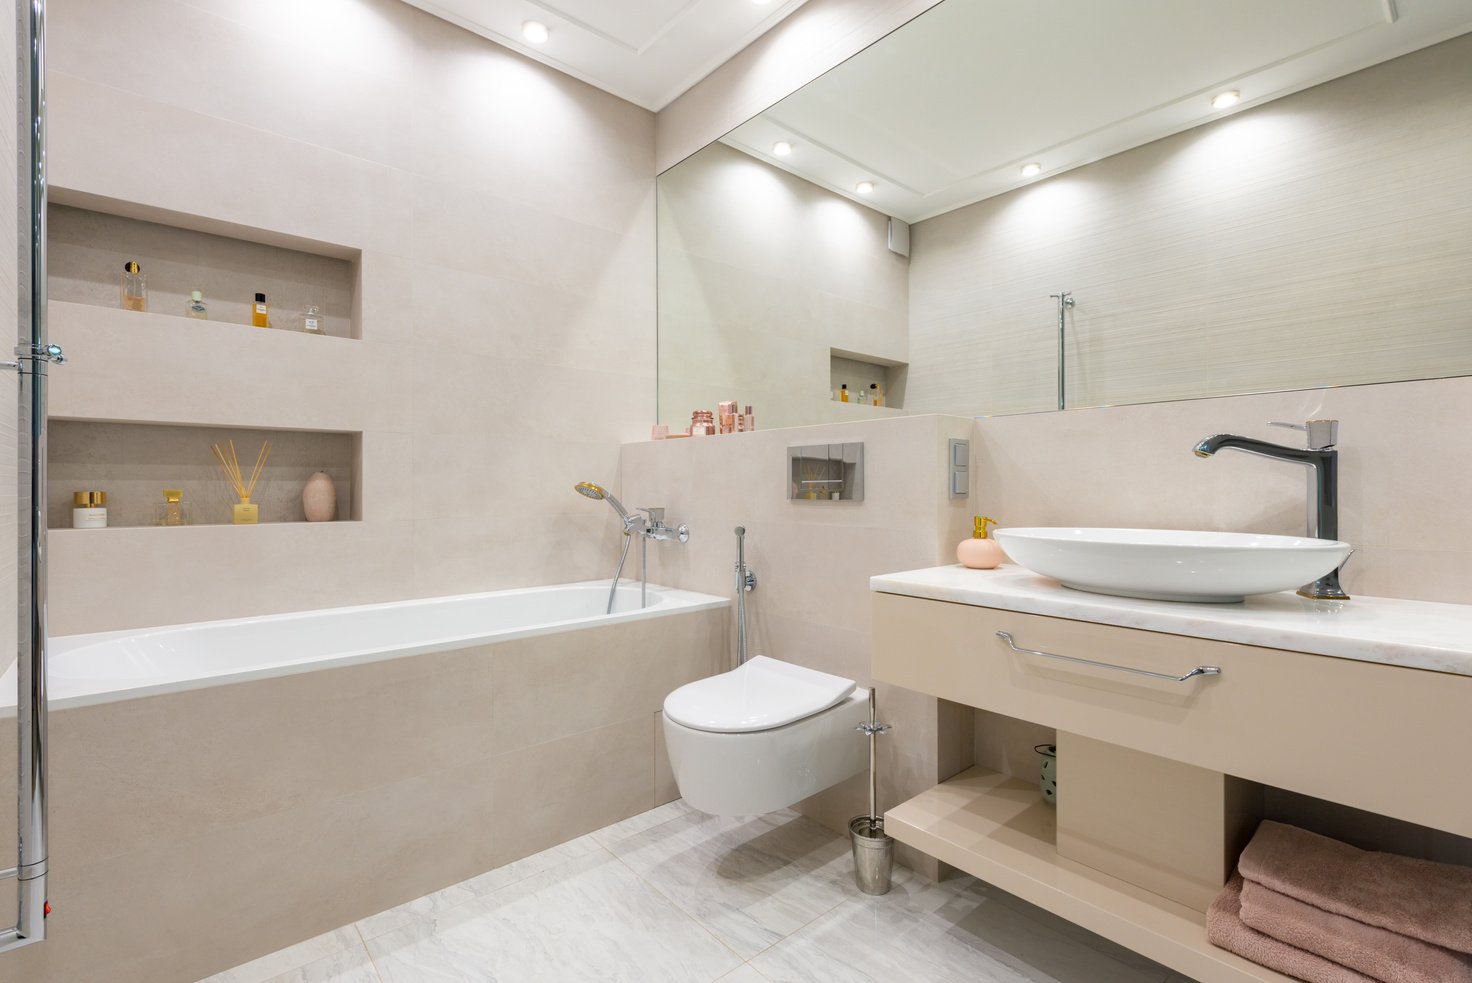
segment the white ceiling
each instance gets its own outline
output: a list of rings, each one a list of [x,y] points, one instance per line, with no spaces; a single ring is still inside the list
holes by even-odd
[[[1018,171],[1022,162],[1039,161],[1046,177],[1226,115],[1210,106],[1210,96],[1227,88],[1242,92],[1241,110],[1472,30],[1472,0],[1037,0],[947,0],[723,138],[733,147],[909,222],[921,220],[1028,183]],[[781,139],[795,146],[790,157],[776,158],[771,149]],[[859,198],[853,188],[861,179],[875,182],[873,194]]]
[[[767,0],[760,4],[747,0],[405,0],[413,5],[647,109],[659,110],[806,2],[802,0]],[[552,29],[548,42],[536,46],[522,38],[521,25],[528,20],[540,21]]]

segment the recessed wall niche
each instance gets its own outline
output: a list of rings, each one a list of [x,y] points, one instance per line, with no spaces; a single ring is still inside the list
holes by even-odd
[[[304,522],[302,488],[315,470],[327,471],[337,491],[339,520],[362,519],[357,484],[361,434],[342,432],[184,426],[52,419],[48,425],[48,528],[70,529],[74,491],[106,491],[109,527],[152,526],[165,489],[179,489],[190,506],[193,525],[231,525],[231,508],[238,500],[213,457],[209,445],[233,440],[246,479],[264,440],[271,440],[271,451],[252,498],[259,506],[259,523]]]
[[[878,384],[883,394],[882,407],[899,410],[904,406],[905,390],[908,367],[906,363],[871,355],[830,348],[830,388],[837,393],[844,384],[851,394],[850,401],[857,404],[860,393],[869,394],[871,384]]]
[[[177,225],[114,214],[72,204],[53,202],[48,209],[48,287],[50,299],[111,308],[120,308],[119,281],[126,261],[138,261],[147,280],[147,313],[184,316],[191,292],[199,289],[208,308],[208,322],[250,326],[252,305],[256,292],[267,294],[272,328],[291,328],[308,304],[318,306],[328,336],[359,338],[355,305],[357,270],[350,259],[207,232]]]

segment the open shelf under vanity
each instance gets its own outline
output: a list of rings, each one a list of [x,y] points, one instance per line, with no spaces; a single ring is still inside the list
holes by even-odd
[[[897,840],[1137,952],[1206,983],[1293,983],[1292,979],[1211,945],[1206,939],[1204,914],[1057,854],[1057,811],[1041,799],[1036,784],[981,767],[974,767],[887,811],[884,830]]]

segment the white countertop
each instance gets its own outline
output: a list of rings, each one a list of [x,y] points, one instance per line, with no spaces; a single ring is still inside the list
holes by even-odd
[[[1357,596],[1346,602],[1308,600],[1290,592],[1253,596],[1238,604],[1187,603],[1114,597],[1075,590],[1009,563],[994,570],[975,570],[953,565],[871,577],[870,590],[1033,614],[1472,676],[1472,605]]]

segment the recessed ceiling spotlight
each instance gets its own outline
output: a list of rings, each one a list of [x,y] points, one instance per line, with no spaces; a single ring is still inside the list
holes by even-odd
[[[1241,100],[1241,93],[1237,90],[1229,90],[1217,94],[1211,98],[1211,106],[1216,109],[1224,109],[1235,105]]]
[[[792,152],[793,148],[792,144],[786,141],[779,141],[773,144],[772,152],[775,156],[782,157],[789,156]]]
[[[875,189],[874,183],[866,180],[858,182],[855,186],[855,191],[860,194],[867,195],[872,193]]]
[[[546,24],[533,20],[528,20],[522,24],[522,34],[525,40],[534,44],[542,44],[548,41],[550,34],[550,30]]]
[[[1021,165],[1020,172],[1023,177],[1033,177],[1039,175],[1043,169],[1042,165],[1038,162],[1029,162]]]

